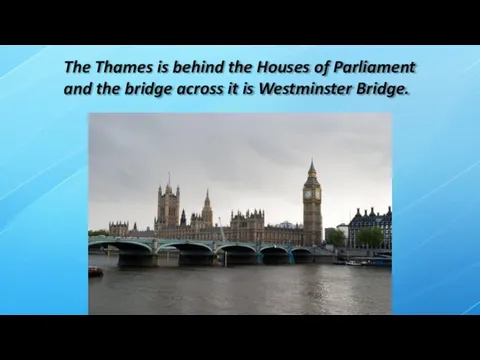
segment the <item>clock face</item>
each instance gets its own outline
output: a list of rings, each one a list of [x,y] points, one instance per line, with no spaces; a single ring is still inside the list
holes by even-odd
[[[305,194],[305,196],[307,199],[311,197],[312,194],[311,191],[306,191]]]
[[[316,195],[315,193],[316,199],[320,199],[320,191],[316,191]]]

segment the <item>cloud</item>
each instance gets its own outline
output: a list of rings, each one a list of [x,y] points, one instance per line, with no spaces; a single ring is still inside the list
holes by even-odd
[[[267,222],[274,224],[284,221],[302,222],[302,189],[312,157],[323,189],[323,217],[326,228],[349,220],[350,212],[354,213],[357,207],[366,208],[373,206],[381,213],[391,204],[391,116],[387,114],[164,114],[91,114],[89,134],[90,168],[90,204],[89,227],[94,229],[107,227],[109,221],[123,220],[136,221],[140,227],[152,226],[153,218],[156,214],[157,191],[160,184],[164,189],[170,175],[172,186],[181,188],[181,206],[188,213],[201,211],[207,187],[209,189],[215,218],[221,217],[224,224],[228,223],[231,211],[259,208],[265,209]]]

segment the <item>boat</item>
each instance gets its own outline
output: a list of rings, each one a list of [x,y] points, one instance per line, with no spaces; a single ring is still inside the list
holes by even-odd
[[[89,278],[92,277],[102,277],[103,275],[103,269],[102,269],[99,267],[93,266],[89,266],[88,270],[88,274]]]
[[[355,261],[354,261],[350,260],[352,261],[347,261],[346,264],[348,266],[362,266],[362,264]]]
[[[355,261],[357,261],[361,266],[374,267],[387,267],[391,268],[392,266],[392,261],[391,257],[369,257],[367,258],[356,258]]]

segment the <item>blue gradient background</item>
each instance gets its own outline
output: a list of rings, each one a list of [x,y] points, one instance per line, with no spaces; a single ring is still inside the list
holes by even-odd
[[[394,314],[480,314],[480,243],[475,226],[479,218],[480,204],[480,106],[480,47],[296,46],[292,47],[270,46],[221,47],[133,46],[1,46],[0,51],[0,231],[2,268],[0,275],[0,314],[88,314],[87,250],[86,239],[88,203],[88,113],[97,112],[393,112],[394,241],[393,310]],[[411,95],[392,99],[381,97],[263,97],[259,96],[219,97],[168,97],[161,99],[150,97],[65,97],[63,87],[70,83],[108,80],[115,83],[150,81],[180,83],[209,84],[248,81],[254,83],[261,80],[279,81],[355,83],[359,81],[388,81],[407,84]],[[154,75],[131,76],[115,75],[65,75],[64,61],[74,59],[87,62],[104,59],[127,63],[203,59],[211,61],[226,60],[321,63],[328,59],[354,62],[363,59],[380,63],[417,61],[419,74],[406,76],[340,75],[324,79],[315,76],[239,75],[188,76]]]

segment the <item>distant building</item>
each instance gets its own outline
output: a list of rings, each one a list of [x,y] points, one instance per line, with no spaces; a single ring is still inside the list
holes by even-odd
[[[265,225],[265,211],[258,209],[248,210],[244,213],[231,211],[230,226],[224,226],[223,231],[227,240],[242,242],[267,242],[309,246],[322,244],[323,235],[322,214],[321,208],[322,196],[321,186],[317,179],[316,171],[312,160],[302,192],[304,214],[304,225],[294,225],[286,221],[277,226]],[[159,186],[157,197],[157,215],[154,219],[154,225],[153,230],[139,231],[135,225],[130,231],[128,223],[110,223],[109,229],[111,236],[150,237],[170,239],[222,240],[221,226],[213,223],[213,213],[208,190],[201,213],[192,213],[188,224],[185,210],[180,211],[180,189],[178,185],[174,194],[169,180],[164,193]]]
[[[373,206],[369,214],[366,209],[362,216],[358,207],[357,212],[349,224],[348,229],[348,238],[347,247],[354,248],[359,248],[364,246],[357,246],[356,241],[356,232],[362,229],[367,228],[379,227],[382,231],[384,235],[384,242],[378,247],[381,249],[392,249],[392,214],[391,207],[388,207],[388,212],[382,215],[375,213]]]
[[[292,229],[296,227],[294,224],[287,221],[285,221],[277,225],[276,226],[280,228]]]
[[[325,228],[325,242],[328,244],[332,243],[331,242],[332,234],[337,230],[334,228]]]
[[[124,237],[128,236],[129,230],[129,223],[127,222],[122,222],[116,221],[118,222],[110,222],[109,225],[109,235],[111,236],[120,237]]]

